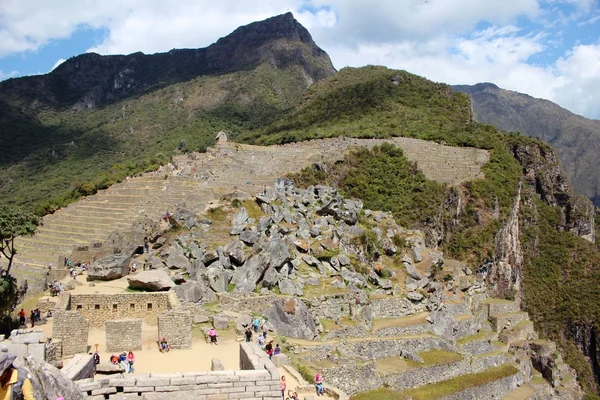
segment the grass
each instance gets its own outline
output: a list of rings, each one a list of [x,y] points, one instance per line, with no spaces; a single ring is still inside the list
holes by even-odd
[[[480,340],[491,338],[494,336],[494,332],[483,331],[481,331],[475,335],[465,337],[460,339],[456,341],[456,345],[458,346],[462,346],[469,343]]]
[[[399,357],[394,357],[384,358],[376,360],[377,371],[383,375],[388,375],[404,371],[410,369],[428,367],[437,365],[448,364],[460,361],[464,358],[459,354],[442,350],[428,350],[417,354],[423,359],[424,363],[419,363]]]
[[[332,331],[341,329],[345,327],[351,326],[355,326],[359,325],[359,321],[352,320],[349,318],[344,318],[339,320],[339,324],[337,324],[333,321],[328,319],[321,319],[320,321],[326,331]]]
[[[372,320],[372,331],[375,332],[381,329],[399,327],[406,327],[420,325],[427,323],[426,318],[430,313],[425,312],[405,317],[396,319],[376,319]]]
[[[387,388],[379,388],[381,389],[374,390],[367,392],[357,394],[352,396],[349,400],[407,400],[408,398],[405,394],[398,392],[392,390]]]
[[[487,384],[518,373],[518,369],[511,365],[505,364],[504,365],[486,370],[480,373],[471,374],[465,375],[438,383],[428,385],[415,389],[404,391],[404,394],[412,398],[412,400],[433,400],[479,386]]]

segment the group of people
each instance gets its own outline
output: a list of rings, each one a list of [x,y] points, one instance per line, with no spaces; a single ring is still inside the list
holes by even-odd
[[[31,311],[30,316],[30,321],[32,329],[35,325],[35,322],[41,320],[41,312],[39,309],[35,309]],[[26,314],[23,308],[18,313],[19,321],[19,325],[22,326],[26,326]]]
[[[63,293],[64,289],[62,282],[59,282],[55,280],[56,281],[54,281],[48,285],[52,296],[55,296],[60,295]]]
[[[135,357],[132,351],[127,352],[123,352],[119,355],[111,355],[110,362],[115,365],[122,365],[127,373],[134,373],[134,369]],[[98,363],[99,361],[99,355],[98,357]]]

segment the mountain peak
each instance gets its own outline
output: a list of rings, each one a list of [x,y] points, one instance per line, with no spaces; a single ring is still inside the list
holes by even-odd
[[[315,44],[308,30],[297,21],[291,12],[268,18],[266,20],[254,22],[244,26],[239,27],[227,36],[220,39],[216,43],[216,45],[222,45],[227,42],[234,41],[239,44],[250,43],[254,44],[275,39],[287,39],[304,43],[311,45]]]
[[[276,68],[284,69],[293,64],[302,66],[310,83],[334,75],[335,70],[328,55],[315,44],[309,32],[289,12],[240,27],[206,48],[194,49],[174,49],[168,52],[148,55],[138,52],[128,55],[116,55],[104,56],[93,53],[72,57],[49,74],[13,79],[0,83],[0,92],[8,93],[37,104],[45,103],[53,107],[78,109],[91,108],[171,84],[209,75],[218,75],[245,70],[250,70],[267,61]]]

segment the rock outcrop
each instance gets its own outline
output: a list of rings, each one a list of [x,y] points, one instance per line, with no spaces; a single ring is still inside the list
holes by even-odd
[[[171,279],[168,273],[164,270],[154,270],[150,271],[143,271],[131,276],[127,278],[130,289],[149,291],[166,291],[174,287],[175,283]]]
[[[316,338],[318,334],[317,326],[314,321],[313,316],[301,299],[288,298],[290,299],[279,299],[272,303],[271,307],[267,310],[266,314],[269,319],[269,323],[277,333],[288,337],[312,340]]]
[[[87,279],[90,281],[97,280],[101,280],[105,281],[117,279],[127,275],[129,271],[129,266],[131,258],[129,255],[121,254],[116,254],[100,260],[94,261],[88,270]]]
[[[60,397],[71,400],[85,400],[78,386],[70,379],[53,366],[30,355],[26,355],[24,358],[15,360],[15,366],[26,368],[30,373],[30,377],[34,390],[34,395],[35,399],[55,400]]]

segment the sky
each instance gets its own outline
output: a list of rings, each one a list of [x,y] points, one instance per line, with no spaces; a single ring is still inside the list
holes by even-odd
[[[550,100],[576,113],[600,120],[600,5],[597,0],[245,0],[179,0],[169,2],[162,0],[0,0],[0,80],[21,76],[48,73],[67,58],[86,52],[105,54],[127,54],[140,51],[148,54],[178,48],[196,48],[205,47],[233,31],[236,27],[290,11],[311,33],[316,43],[328,53],[337,69],[375,64],[408,71],[436,81],[451,84],[470,84],[492,82],[503,88]]]

